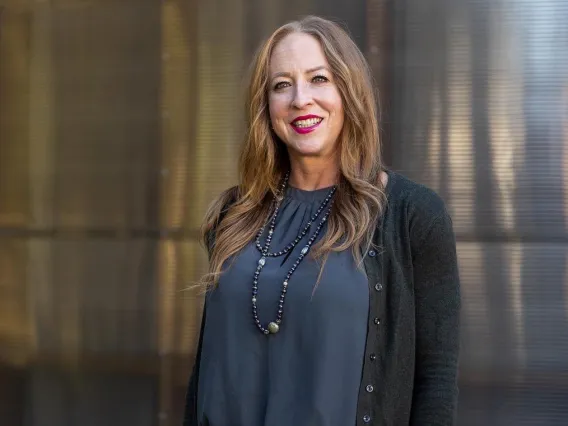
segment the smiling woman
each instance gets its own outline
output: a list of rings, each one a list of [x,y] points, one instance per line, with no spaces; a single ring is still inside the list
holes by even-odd
[[[195,366],[188,386],[184,426],[236,426],[448,425],[453,424],[457,392],[456,379],[460,296],[455,244],[451,220],[440,197],[430,190],[382,167],[375,98],[369,68],[360,50],[339,25],[316,16],[283,25],[261,46],[252,65],[246,110],[248,122],[240,163],[239,185],[220,195],[207,212],[203,227],[203,240],[209,251],[209,272],[201,282],[207,291]]]

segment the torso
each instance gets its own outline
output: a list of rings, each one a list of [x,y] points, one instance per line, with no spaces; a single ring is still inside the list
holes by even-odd
[[[238,255],[221,278],[218,287],[209,294],[200,371],[198,415],[203,425],[222,426],[229,424],[236,426],[287,426],[292,425],[337,426],[354,425],[365,347],[369,305],[369,288],[365,271],[356,267],[351,251],[330,254],[318,287],[314,290],[320,266],[309,257],[302,261],[289,283],[280,332],[274,335],[263,335],[255,325],[251,309],[251,292],[253,277],[260,254],[253,242]],[[329,190],[304,191],[290,187],[281,209],[272,240],[272,247],[277,251],[292,241],[317,209]],[[259,319],[265,324],[274,320],[284,277],[296,260],[304,244],[300,242],[288,257],[268,258],[259,280],[257,302]]]

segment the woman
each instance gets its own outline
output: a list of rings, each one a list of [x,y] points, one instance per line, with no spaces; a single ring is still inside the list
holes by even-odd
[[[348,35],[336,24],[313,16],[280,27],[262,46],[253,63],[246,109],[249,124],[240,162],[240,184],[219,197],[207,214],[203,232],[210,254],[210,273],[204,278],[207,292],[197,357],[188,390],[184,425],[239,426],[453,425],[457,394],[456,375],[458,355],[459,279],[451,220],[441,199],[432,191],[382,167],[372,80],[365,59]]]

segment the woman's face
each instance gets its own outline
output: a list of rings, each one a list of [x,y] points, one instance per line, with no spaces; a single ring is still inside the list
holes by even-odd
[[[290,33],[275,46],[270,59],[269,72],[269,110],[271,122],[274,131],[287,147],[290,155],[327,157],[334,154],[338,138],[344,122],[344,115],[342,100],[320,43],[313,36],[301,33]]]

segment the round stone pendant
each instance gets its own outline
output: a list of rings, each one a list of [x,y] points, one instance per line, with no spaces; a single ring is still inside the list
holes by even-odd
[[[274,322],[270,322],[268,325],[268,329],[271,334],[275,334],[278,333],[279,329],[279,325]]]

